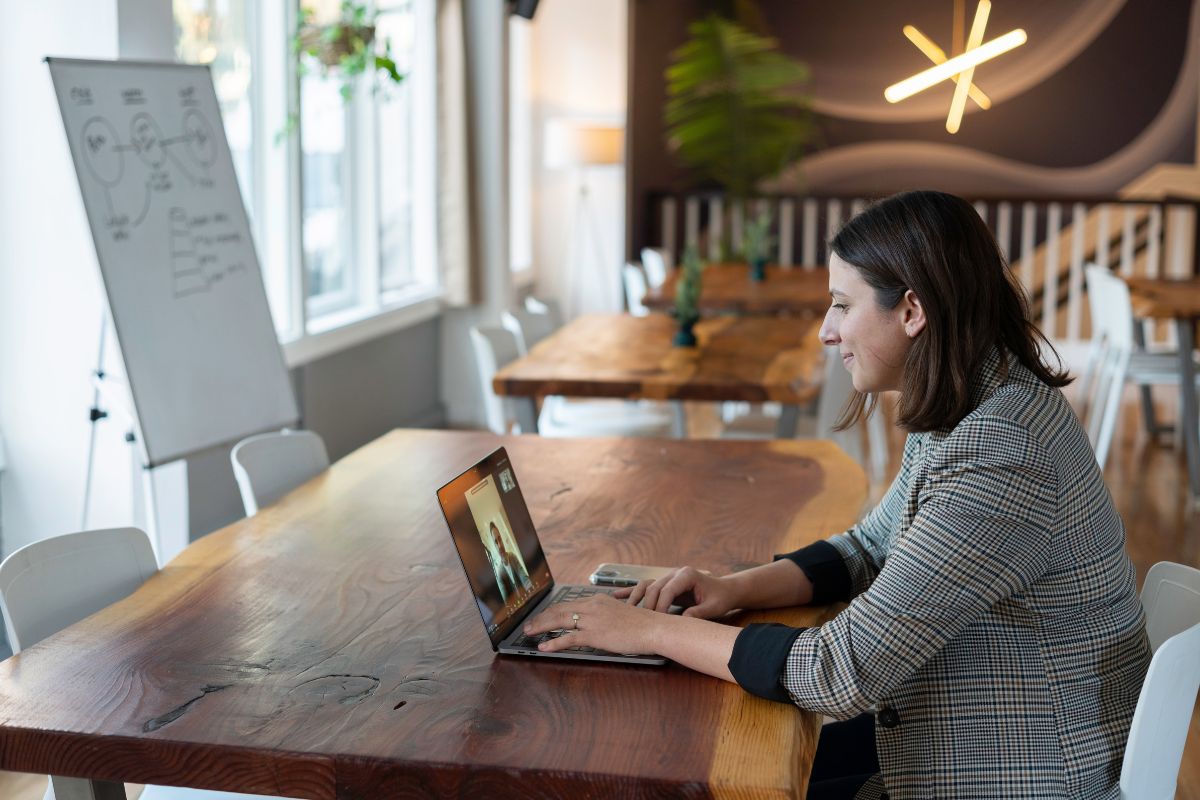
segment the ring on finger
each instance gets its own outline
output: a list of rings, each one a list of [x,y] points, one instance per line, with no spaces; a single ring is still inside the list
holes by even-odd
[[[572,630],[579,630],[579,625],[580,615],[577,613],[572,613],[571,618],[573,622]]]

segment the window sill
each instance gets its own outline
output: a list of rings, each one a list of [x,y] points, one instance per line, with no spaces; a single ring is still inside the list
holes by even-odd
[[[310,323],[308,334],[282,343],[285,362],[289,369],[306,364],[379,337],[426,321],[437,316],[441,309],[441,290],[422,289],[411,293],[399,295],[395,300],[382,308],[367,311],[356,309],[324,316]]]

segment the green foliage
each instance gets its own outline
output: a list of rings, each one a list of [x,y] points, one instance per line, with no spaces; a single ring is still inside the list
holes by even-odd
[[[681,324],[698,319],[699,315],[698,304],[702,286],[702,272],[704,266],[699,257],[696,247],[691,245],[685,252],[681,262],[679,279],[676,284],[674,314]]]
[[[764,209],[754,218],[744,224],[742,240],[743,250],[743,256],[748,263],[759,261],[765,262],[769,258],[770,250],[775,240],[771,232],[773,217],[769,209]]]
[[[293,52],[297,58],[297,72],[302,76],[314,71],[323,76],[336,75],[340,80],[339,92],[344,101],[352,100],[358,78],[369,70],[376,71],[393,84],[400,84],[404,79],[391,55],[390,42],[384,41],[381,47],[375,39],[376,30],[375,15],[365,4],[342,0],[338,21],[328,24],[314,23],[314,11],[310,8],[302,8],[299,15],[298,26],[291,42]],[[298,124],[298,117],[294,113],[289,116],[285,128],[276,135],[277,142],[295,130]]]
[[[798,157],[813,131],[808,99],[797,90],[809,78],[806,66],[780,53],[775,39],[752,33],[732,21],[714,14],[689,26],[690,40],[672,53],[672,62],[666,71],[668,101],[664,114],[670,147],[702,178],[720,183],[735,198],[750,196],[760,181],[776,174]]]

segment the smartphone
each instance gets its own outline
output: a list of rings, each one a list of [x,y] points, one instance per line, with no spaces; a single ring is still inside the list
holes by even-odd
[[[641,565],[613,563],[601,563],[591,575],[589,579],[594,585],[622,587],[633,586],[642,580],[654,580],[671,572],[675,568]]]

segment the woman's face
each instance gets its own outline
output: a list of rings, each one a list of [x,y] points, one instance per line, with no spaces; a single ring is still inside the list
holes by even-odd
[[[820,330],[820,338],[824,344],[838,347],[845,367],[850,372],[855,389],[862,394],[901,389],[905,359],[915,337],[924,327],[924,313],[913,292],[909,291],[894,309],[881,309],[876,300],[875,290],[864,281],[857,270],[834,253],[831,257],[829,286],[832,302]]]

